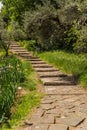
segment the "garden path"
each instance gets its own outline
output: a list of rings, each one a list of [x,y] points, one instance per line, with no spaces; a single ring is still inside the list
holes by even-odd
[[[38,74],[44,86],[45,91],[46,95],[42,100],[41,103],[32,115],[31,118],[27,119],[24,123],[24,126],[20,127],[19,130],[87,130],[87,91],[86,91],[82,88],[81,88],[77,85],[75,83],[72,76],[63,74],[60,70],[57,69],[43,61],[39,58],[34,56],[18,45],[16,44],[14,44],[10,46],[11,51],[12,51],[19,56],[26,59],[26,60],[30,61],[30,62],[35,70]]]

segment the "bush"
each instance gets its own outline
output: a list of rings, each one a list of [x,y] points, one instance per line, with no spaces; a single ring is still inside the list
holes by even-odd
[[[25,47],[23,48],[25,48],[29,51],[36,51],[37,50],[37,46],[39,49],[40,47],[39,48],[38,45],[35,40],[31,40],[27,41],[26,40],[24,41],[19,41],[19,44],[23,46]]]
[[[5,121],[10,117],[11,113],[11,108],[13,105],[16,98],[16,94],[18,85],[19,84],[21,80],[24,76],[22,68],[21,63],[18,59],[12,57],[10,58],[3,59],[1,60],[2,64],[2,67],[0,69],[0,123],[4,122]]]
[[[43,7],[39,7],[37,11],[30,12],[26,12],[25,17],[24,24],[25,30],[29,39],[32,39],[36,40],[36,41],[41,48],[43,50],[58,49],[56,48],[60,47],[60,45],[62,42],[63,38],[63,34],[64,30],[62,29],[64,29],[60,22],[57,11],[50,5],[44,5]]]
[[[0,46],[4,49],[5,53],[5,56],[9,56],[8,55],[9,48],[13,38],[12,33],[7,30],[8,29],[3,29],[1,33],[1,35]]]
[[[19,27],[21,26],[17,23],[19,22],[14,22],[16,21],[12,22],[8,25],[8,31],[12,33],[13,39],[13,40],[17,41],[21,40],[25,40],[27,38],[25,32],[23,31],[23,27]]]
[[[55,8],[54,4],[53,4],[50,2],[48,2],[42,6],[38,6],[37,10],[31,12],[31,11],[25,13],[24,23],[24,27],[27,35],[29,39],[33,39],[36,40],[36,41],[43,51],[44,50],[63,49],[66,49],[70,51],[73,50],[77,52],[86,52],[86,32],[84,36],[83,31],[85,30],[83,29],[85,24],[87,24],[86,11],[86,7],[84,2],[79,2],[75,1],[71,2],[71,1],[64,2],[58,1],[56,1],[52,3],[54,3],[56,2],[58,6],[58,8]]]
[[[73,44],[74,50],[75,52],[80,53],[84,52],[85,54],[87,51],[87,25],[86,25],[82,27],[83,28],[79,30],[79,36],[78,34],[79,38],[78,37],[77,42]]]

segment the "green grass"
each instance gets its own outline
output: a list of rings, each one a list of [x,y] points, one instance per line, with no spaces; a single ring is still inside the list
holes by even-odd
[[[41,99],[43,96],[43,94],[38,92],[37,89],[40,84],[40,82],[37,76],[36,72],[34,72],[34,70],[32,68],[31,64],[29,62],[22,60],[21,59],[23,70],[24,75],[25,73],[25,78],[24,82],[21,82],[20,85],[21,86],[23,91],[24,91],[24,95],[21,96],[23,97],[18,98],[14,105],[14,107],[12,109],[12,113],[11,117],[8,121],[8,123],[7,123],[2,126],[2,130],[17,130],[20,124],[21,125],[23,122],[23,120],[27,119],[31,113],[33,109],[37,107],[40,103]],[[2,55],[1,56],[2,58]]]
[[[82,54],[77,55],[73,53],[69,53],[62,51],[52,51],[54,52],[49,52],[39,53],[38,55],[44,60],[53,65],[61,70],[65,73],[71,74],[75,77],[77,77],[78,81],[81,86],[87,87],[87,59],[86,55]]]

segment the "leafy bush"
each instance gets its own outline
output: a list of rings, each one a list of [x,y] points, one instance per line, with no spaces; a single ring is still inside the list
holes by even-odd
[[[13,38],[12,33],[8,31],[5,29],[3,29],[1,33],[1,35],[0,46],[4,49],[5,53],[5,56],[9,56],[8,55],[9,48]]]
[[[87,51],[87,25],[83,26],[81,30],[78,30],[79,34],[78,36],[79,36],[76,43],[73,44],[73,45],[75,52],[81,53],[84,52],[86,53]]]
[[[86,38],[87,34],[87,25],[86,25],[81,28],[80,29],[80,24],[75,22],[71,28],[69,30],[65,31],[65,36],[64,40],[65,42],[64,49],[67,49],[75,51],[77,53],[81,53],[85,52],[86,54],[87,50],[87,36]]]
[[[63,35],[64,30],[63,30],[64,28],[63,27],[61,28],[62,25],[61,25],[58,15],[57,11],[50,5],[44,5],[43,7],[39,7],[37,11],[30,12],[26,12],[25,17],[24,24],[25,30],[29,39],[33,39],[36,40],[36,41],[43,51],[44,50],[57,49],[59,46],[60,48],[60,43],[62,43]]]
[[[12,33],[13,39],[13,40],[17,41],[21,40],[25,40],[27,38],[25,32],[23,31],[23,27],[21,27],[18,23],[18,22],[13,21],[15,22],[12,21],[8,26],[8,31]]]
[[[3,59],[1,60],[2,64],[2,67],[0,69],[0,123],[4,122],[5,121],[10,117],[11,113],[11,107],[13,106],[15,98],[16,98],[16,94],[18,85],[19,84],[21,80],[24,76],[22,68],[21,63],[18,59],[12,57],[10,58]]]
[[[84,29],[84,24],[85,26],[87,22],[86,13],[86,7],[84,2],[82,1],[75,1],[71,2],[70,0],[61,2],[56,0],[56,1],[52,2],[54,3],[53,5],[51,0],[51,2],[44,2],[46,3],[41,6],[37,7],[37,10],[30,11],[25,13],[24,23],[24,27],[27,35],[29,39],[33,39],[36,40],[36,41],[43,51],[44,50],[63,49],[66,49],[70,51],[73,50],[77,52],[86,52],[86,32],[87,29]],[[55,8],[55,2],[57,3],[58,8]],[[85,30],[85,33],[82,32],[84,32]]]
[[[23,48],[25,48],[29,51],[36,51],[37,50],[37,46],[39,49],[40,47],[39,48],[38,45],[35,40],[31,40],[27,41],[26,40],[24,41],[19,41],[19,44],[23,46],[25,47]]]

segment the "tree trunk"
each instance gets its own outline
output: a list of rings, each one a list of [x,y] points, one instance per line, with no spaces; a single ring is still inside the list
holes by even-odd
[[[6,58],[9,54],[8,53],[8,49],[7,50],[6,48],[5,53]]]

